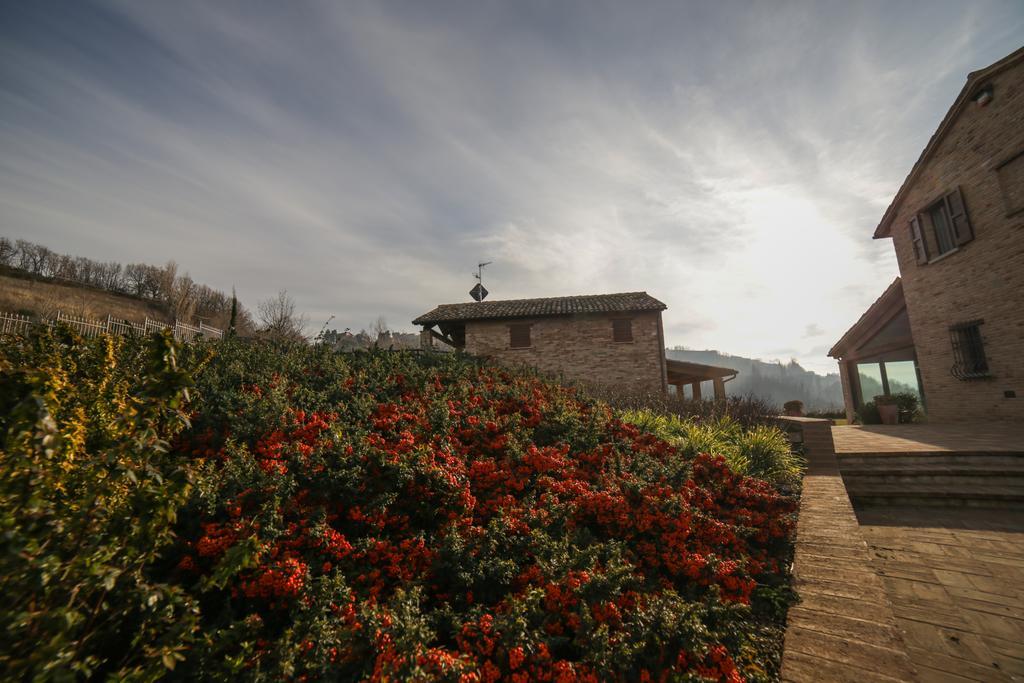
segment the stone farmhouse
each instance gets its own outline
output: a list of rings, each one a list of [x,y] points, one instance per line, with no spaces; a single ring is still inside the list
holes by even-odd
[[[413,324],[422,326],[421,346],[428,347],[439,341],[457,350],[507,363],[529,365],[543,372],[572,380],[621,386],[633,390],[663,392],[672,384],[679,393],[688,385],[691,398],[702,398],[702,382],[710,382],[716,398],[725,398],[725,382],[738,374],[731,369],[666,359],[662,315],[667,306],[645,292],[623,293],[447,304],[441,305],[413,320]]]
[[[986,68],[973,72],[888,207],[874,233],[874,239],[892,238],[901,274],[828,353],[839,361],[847,416],[877,395],[911,391],[919,395],[931,422],[1024,420],[1024,323],[1024,47]]]

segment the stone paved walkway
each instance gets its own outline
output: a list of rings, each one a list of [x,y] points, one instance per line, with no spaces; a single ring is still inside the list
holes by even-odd
[[[867,425],[833,426],[832,431],[836,454],[853,453],[879,454],[934,452],[950,451],[967,452],[1024,452],[1024,424],[992,423],[983,425],[971,424],[956,424],[934,425],[928,424],[888,425]]]
[[[920,509],[889,507],[859,509],[860,532],[868,544],[870,557],[885,586],[908,653],[922,681],[1024,681],[1024,512],[1004,510]]]
[[[789,609],[781,676],[783,681],[797,683],[824,681],[858,683],[891,683],[915,680],[914,670],[901,639],[883,583],[874,570],[837,466],[827,420],[794,420],[803,425],[803,438],[808,458],[808,470],[804,479],[798,522],[793,574],[793,586],[801,601]]]

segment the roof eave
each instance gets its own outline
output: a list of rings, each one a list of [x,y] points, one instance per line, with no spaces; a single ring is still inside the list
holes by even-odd
[[[436,320],[428,320],[426,315],[412,320],[413,325],[434,325],[442,323],[460,323],[491,320],[506,320],[561,317],[569,317],[583,315],[599,315],[603,316],[642,313],[659,313],[668,309],[667,305],[662,303],[659,307],[628,309],[613,311],[591,311],[547,313],[534,313],[510,315],[448,318]]]
[[[899,300],[903,298],[901,277],[897,277],[886,289],[842,336],[829,351],[827,355],[833,359],[840,360],[847,351],[850,343],[871,321],[874,316],[887,307],[897,304]]]

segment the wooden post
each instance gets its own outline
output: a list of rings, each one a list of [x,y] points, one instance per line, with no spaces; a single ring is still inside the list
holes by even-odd
[[[718,377],[713,379],[714,391],[714,396],[716,400],[722,400],[726,399],[725,386],[724,378]]]
[[[700,381],[691,383],[692,395],[692,400],[698,401],[702,399],[701,392],[701,385]]]

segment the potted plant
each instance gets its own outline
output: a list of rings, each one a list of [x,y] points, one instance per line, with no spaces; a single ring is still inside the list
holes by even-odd
[[[887,395],[878,395],[873,398],[883,425],[894,425],[899,423],[899,405],[895,397]]]
[[[804,416],[803,407],[803,402],[799,400],[792,400],[784,403],[784,414],[787,416]]]
[[[893,395],[897,405],[899,414],[899,423],[912,423],[919,420],[919,403],[917,395],[909,392],[901,392]]]

